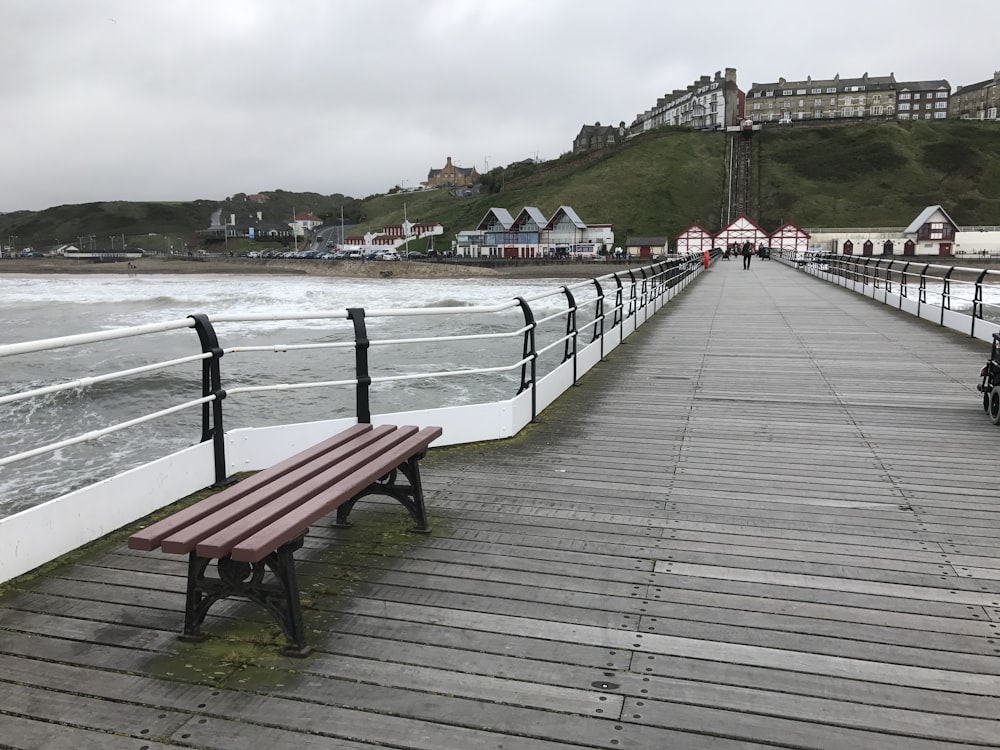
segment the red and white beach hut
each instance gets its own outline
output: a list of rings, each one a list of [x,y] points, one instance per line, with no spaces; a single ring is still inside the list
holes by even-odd
[[[716,245],[723,248],[727,248],[735,244],[743,245],[746,241],[750,241],[755,249],[762,243],[766,245],[770,240],[770,235],[751,219],[744,215],[740,215],[718,233],[715,238]]]
[[[694,223],[680,233],[677,238],[676,245],[678,255],[695,254],[702,255],[705,251],[709,251],[715,246],[715,242],[711,233],[699,224]]]
[[[808,250],[810,235],[795,224],[788,222],[779,227],[770,237],[770,248],[781,250],[785,256],[794,257],[798,254],[803,254]]]

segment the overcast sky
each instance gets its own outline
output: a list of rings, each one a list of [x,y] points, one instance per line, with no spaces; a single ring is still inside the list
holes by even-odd
[[[57,0],[0,0],[0,212],[106,200],[182,201],[277,189],[363,196],[416,185],[450,156],[457,165],[483,170],[527,158],[552,159],[568,151],[582,124],[629,122],[666,93],[731,66],[743,91],[755,82],[895,73],[897,80],[947,79],[953,88],[990,78],[1000,65],[995,36],[1000,14],[997,0],[845,0],[835,4],[804,0],[613,0]]]

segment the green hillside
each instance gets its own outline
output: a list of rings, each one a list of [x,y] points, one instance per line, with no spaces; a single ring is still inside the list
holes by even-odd
[[[123,201],[64,206],[33,212],[0,214],[0,238],[19,237],[17,244],[41,247],[92,235],[105,238],[124,234],[134,243],[150,233],[179,235],[191,242],[216,209],[242,216],[262,211],[266,220],[290,217],[293,211],[309,211],[338,224],[342,208],[346,223],[359,225],[355,233],[403,222],[404,214],[410,221],[439,222],[446,226],[445,247],[458,231],[474,228],[491,206],[503,207],[515,214],[525,206],[537,206],[547,217],[561,205],[570,205],[587,223],[611,223],[620,241],[629,236],[662,235],[673,237],[695,221],[714,231],[721,226],[726,191],[727,135],[667,128],[645,134],[615,148],[535,164],[529,161],[493,170],[483,178],[489,193],[459,199],[444,190],[376,195],[363,199],[279,190],[266,192],[266,203],[242,194],[216,201],[202,200],[184,203],[132,203]],[[769,127],[755,134],[755,201],[751,216],[769,230],[787,220],[803,226],[905,226],[927,205],[942,204],[960,225],[1000,224],[1000,130],[995,123],[948,121],[929,123],[886,122],[834,127]]]

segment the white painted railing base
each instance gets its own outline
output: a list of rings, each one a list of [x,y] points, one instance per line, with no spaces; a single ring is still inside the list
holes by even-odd
[[[835,284],[920,318],[957,331],[987,342],[992,342],[992,334],[1000,332],[1000,324],[979,318],[974,318],[971,314],[945,309],[940,306],[927,303],[913,297],[904,297],[899,294],[888,291],[883,284],[877,287],[870,283],[859,281],[824,270],[813,263],[802,268],[806,273]],[[899,289],[896,284],[893,289]]]

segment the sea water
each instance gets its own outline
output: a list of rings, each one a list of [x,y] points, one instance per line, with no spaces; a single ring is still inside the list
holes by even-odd
[[[429,308],[455,310],[456,315],[367,318],[368,335],[372,342],[518,331],[525,319],[519,307],[488,315],[462,315],[463,308],[501,304],[520,296],[533,296],[571,282],[565,279],[500,280],[354,279],[308,276],[110,275],[0,275],[0,345],[179,320],[191,315],[268,315],[268,320],[218,323],[216,329],[222,348],[352,341],[353,329],[348,321],[319,319],[283,320],[281,316],[323,311]],[[0,407],[0,456],[8,456],[201,397],[201,363],[191,363],[118,381],[90,385]],[[197,407],[99,439],[0,467],[0,516],[15,512],[195,443],[201,439],[201,409]],[[186,328],[150,337],[125,339],[0,359],[0,395],[200,353],[196,332]],[[371,346],[372,376],[503,367],[522,358],[523,335],[500,338]],[[349,380],[354,377],[354,349],[226,353],[222,359],[223,388]],[[377,384],[372,387],[372,414],[508,399],[517,393],[521,380],[520,367],[486,375],[434,377]],[[345,386],[235,395],[224,400],[225,429],[339,418],[355,414],[354,388]],[[556,294],[531,305],[539,319],[566,309],[566,297]],[[564,318],[549,323],[538,347],[564,333]],[[558,348],[542,359],[554,365],[562,356]]]

